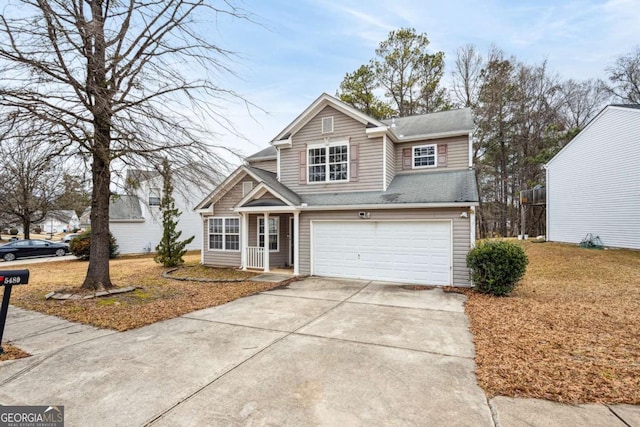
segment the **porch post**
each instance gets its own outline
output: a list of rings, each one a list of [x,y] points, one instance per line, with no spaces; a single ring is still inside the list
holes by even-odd
[[[294,258],[293,256],[294,275],[297,276],[299,275],[299,216],[299,212],[294,210],[293,215],[293,225],[294,231],[293,229],[294,241]]]
[[[241,254],[241,266],[242,270],[247,270],[247,250],[248,246],[249,224],[249,220],[248,222],[249,214],[247,213],[241,213],[241,228],[240,226],[241,242],[240,246]]]
[[[269,213],[265,212],[264,215],[264,250],[263,252],[264,256],[263,260],[264,268],[265,273],[270,271],[269,261],[269,245],[270,247],[269,240]]]

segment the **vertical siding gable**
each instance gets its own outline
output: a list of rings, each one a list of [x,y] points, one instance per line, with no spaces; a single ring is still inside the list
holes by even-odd
[[[380,190],[382,183],[382,138],[367,138],[365,125],[328,105],[292,136],[292,148],[281,149],[281,182],[295,192],[303,194],[312,193]],[[331,141],[349,140],[350,147],[350,177],[349,182],[306,184],[307,171],[306,156],[308,145],[324,142],[325,138]],[[322,134],[322,119],[326,117],[334,117],[334,131],[329,134]],[[357,161],[351,158],[355,150],[357,157]],[[353,167],[357,168],[355,177],[352,172]],[[303,161],[301,152],[305,155]]]
[[[640,212],[640,115],[637,111],[621,108],[608,108],[577,136],[548,165],[547,180],[548,240],[578,244],[589,233],[599,236],[606,246],[640,249],[640,224],[638,212]]]

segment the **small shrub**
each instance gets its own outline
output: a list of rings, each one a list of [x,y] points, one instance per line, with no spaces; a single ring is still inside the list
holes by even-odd
[[[37,234],[41,234],[42,230],[43,229],[39,226],[37,226],[34,228],[34,232]]]
[[[69,246],[71,253],[81,259],[89,259],[90,253],[91,235],[91,231],[87,231],[74,238],[70,241]],[[118,254],[118,247],[117,243],[115,239],[111,233],[109,233],[109,258],[115,258]]]
[[[480,243],[467,254],[467,266],[472,269],[472,278],[476,288],[479,292],[499,296],[503,296],[511,292],[525,273],[528,262],[528,258],[521,246],[504,240],[493,241],[489,240]]]
[[[13,226],[10,230],[9,234],[13,236],[17,235],[18,233],[18,229],[14,227]]]

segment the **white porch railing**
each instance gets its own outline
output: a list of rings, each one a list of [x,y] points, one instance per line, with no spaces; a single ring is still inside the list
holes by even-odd
[[[246,247],[246,263],[247,268],[260,268],[260,269],[264,268],[264,248],[260,247]]]

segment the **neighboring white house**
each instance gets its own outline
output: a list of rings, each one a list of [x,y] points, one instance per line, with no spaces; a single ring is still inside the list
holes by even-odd
[[[145,171],[133,171],[128,175],[133,176],[137,184],[136,188],[131,195],[123,195],[112,197],[109,212],[110,230],[119,245],[119,254],[133,254],[154,252],[163,234],[161,213],[159,208],[163,184],[161,176],[157,173]],[[181,214],[178,220],[178,229],[182,231],[180,241],[195,235],[195,239],[185,248],[189,250],[199,250],[202,245],[202,224],[199,213],[192,211],[195,206],[214,186],[213,181],[209,186],[205,183],[197,187],[185,183],[174,177],[174,190],[173,195],[176,207],[180,210]]]
[[[54,210],[49,212],[43,220],[37,224],[41,227],[43,233],[49,233],[68,232],[79,228],[80,222],[76,212],[72,210]]]
[[[640,249],[640,104],[629,105],[610,105],[605,108],[571,141],[546,165],[547,197],[547,240],[578,244],[589,233],[600,238],[604,246]]]

